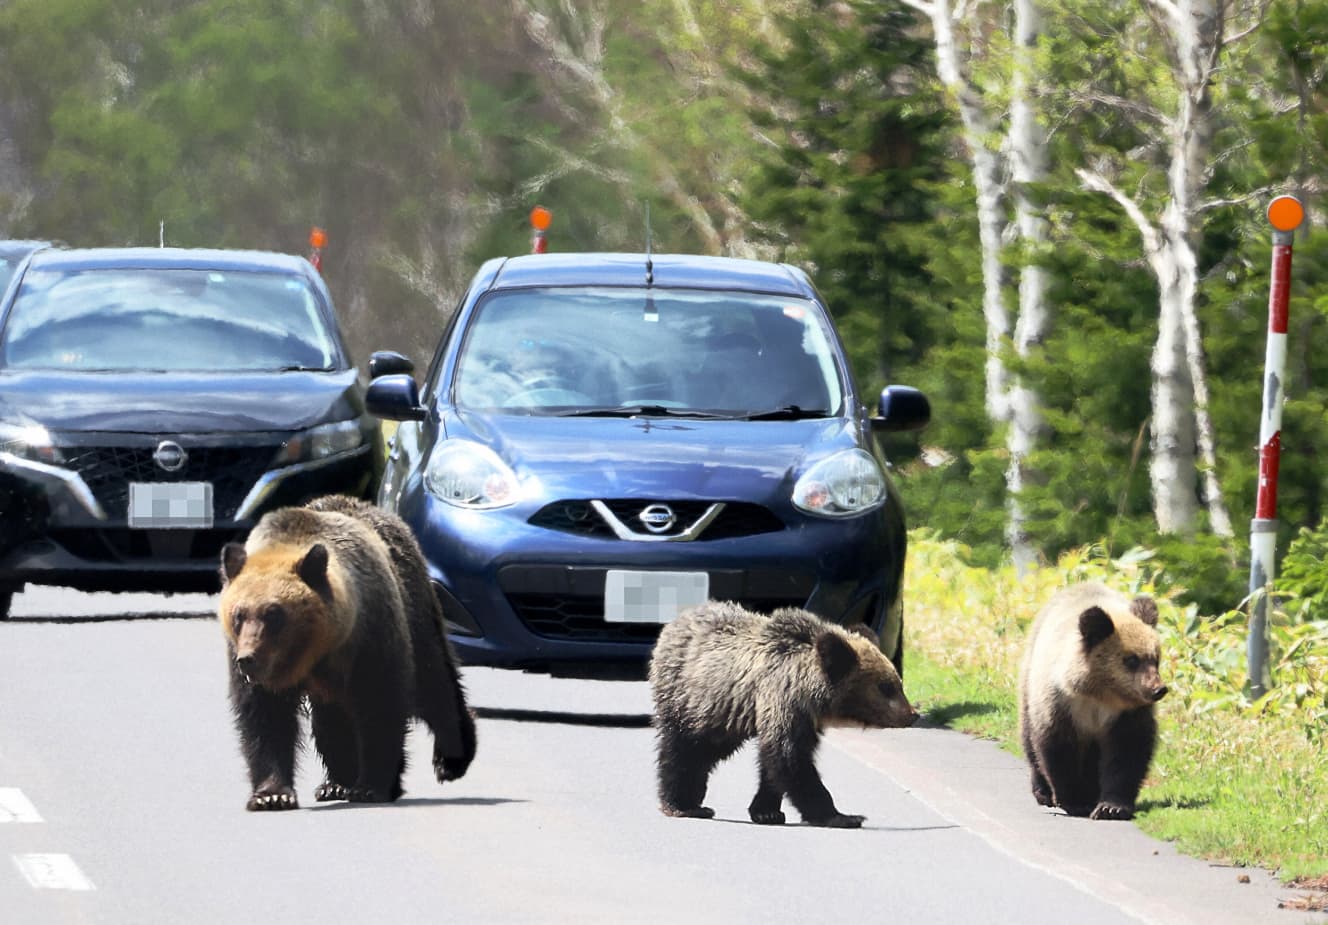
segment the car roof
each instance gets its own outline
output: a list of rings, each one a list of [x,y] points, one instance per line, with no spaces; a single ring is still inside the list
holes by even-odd
[[[311,266],[305,258],[268,251],[232,249],[128,247],[124,248],[43,249],[32,256],[31,268],[64,271],[123,268],[226,269],[237,271],[270,271],[305,274],[311,272]]]
[[[787,264],[738,258],[675,254],[655,254],[650,256],[654,286],[663,287],[737,290],[814,297],[815,293],[803,272]],[[502,262],[490,286],[494,289],[559,286],[640,286],[645,284],[647,255],[642,253],[546,253],[511,257]]]
[[[17,255],[24,255],[31,251],[51,246],[51,242],[43,240],[15,239],[2,239],[0,243],[0,255],[12,256]]]

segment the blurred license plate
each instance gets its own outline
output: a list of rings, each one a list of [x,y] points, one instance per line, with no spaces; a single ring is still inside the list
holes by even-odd
[[[685,572],[608,570],[606,577],[604,616],[605,622],[668,623],[675,619],[683,609],[705,602],[708,598],[709,575],[704,572]]]
[[[179,482],[175,483],[129,483],[128,525],[132,528],[150,529],[154,528],[199,529],[211,528],[213,524],[213,485],[209,482]]]

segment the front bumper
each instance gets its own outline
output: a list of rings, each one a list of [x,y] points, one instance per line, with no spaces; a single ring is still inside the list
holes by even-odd
[[[603,619],[606,576],[608,569],[706,571],[712,599],[732,600],[761,613],[785,606],[803,607],[831,619],[865,622],[881,635],[889,656],[899,635],[898,587],[905,539],[888,517],[872,515],[834,522],[785,512],[783,530],[707,541],[652,543],[572,535],[527,523],[531,511],[470,511],[452,507],[423,493],[407,495],[399,512],[418,537],[447,618],[453,645],[466,664],[579,674],[578,668],[647,661],[661,627],[657,624],[607,622]]]
[[[210,447],[239,454],[221,459],[222,466],[205,476],[215,482],[213,527],[206,529],[137,529],[127,526],[127,479],[107,476],[105,467],[80,470],[37,462],[0,452],[0,577],[1,585],[58,584],[85,590],[210,591],[218,587],[217,568],[222,545],[242,539],[262,512],[334,492],[370,497],[373,471],[372,447],[367,445],[333,457],[267,470],[277,444],[241,449]],[[128,479],[153,477],[126,471]]]

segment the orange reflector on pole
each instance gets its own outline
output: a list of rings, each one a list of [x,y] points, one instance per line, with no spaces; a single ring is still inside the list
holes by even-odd
[[[1284,195],[1276,198],[1269,204],[1267,212],[1268,220],[1276,231],[1289,232],[1296,230],[1304,220],[1304,209],[1299,200],[1292,196]]]
[[[309,260],[316,270],[321,271],[321,249],[326,245],[327,239],[326,232],[321,227],[312,226],[309,235],[309,243],[312,250]]]

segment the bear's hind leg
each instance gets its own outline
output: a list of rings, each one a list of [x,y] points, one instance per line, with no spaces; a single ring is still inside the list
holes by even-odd
[[[1040,768],[1035,744],[1029,730],[1031,725],[1027,706],[1021,704],[1021,742],[1024,754],[1031,770],[1031,791],[1038,805],[1050,807],[1055,805],[1055,799],[1051,785]]]
[[[358,780],[358,747],[350,717],[339,704],[313,704],[311,711],[311,726],[315,743],[326,769],[326,779],[315,790],[315,799],[320,802],[348,799],[351,787]]]
[[[667,816],[712,819],[715,810],[701,805],[705,795],[709,776],[715,765],[733,752],[737,747],[728,747],[686,734],[666,724],[659,728],[658,755],[658,774],[660,809]]]
[[[275,692],[256,686],[247,681],[235,666],[232,658],[230,677],[230,695],[235,721],[251,782],[251,793],[245,808],[250,811],[292,810],[298,808],[294,782],[299,731],[298,718],[299,694],[293,691]]]
[[[441,783],[463,777],[476,753],[476,732],[474,718],[467,705],[464,691],[454,659],[446,649],[447,643],[440,630],[415,648],[417,713],[429,727],[434,739],[433,764],[436,779]]]

